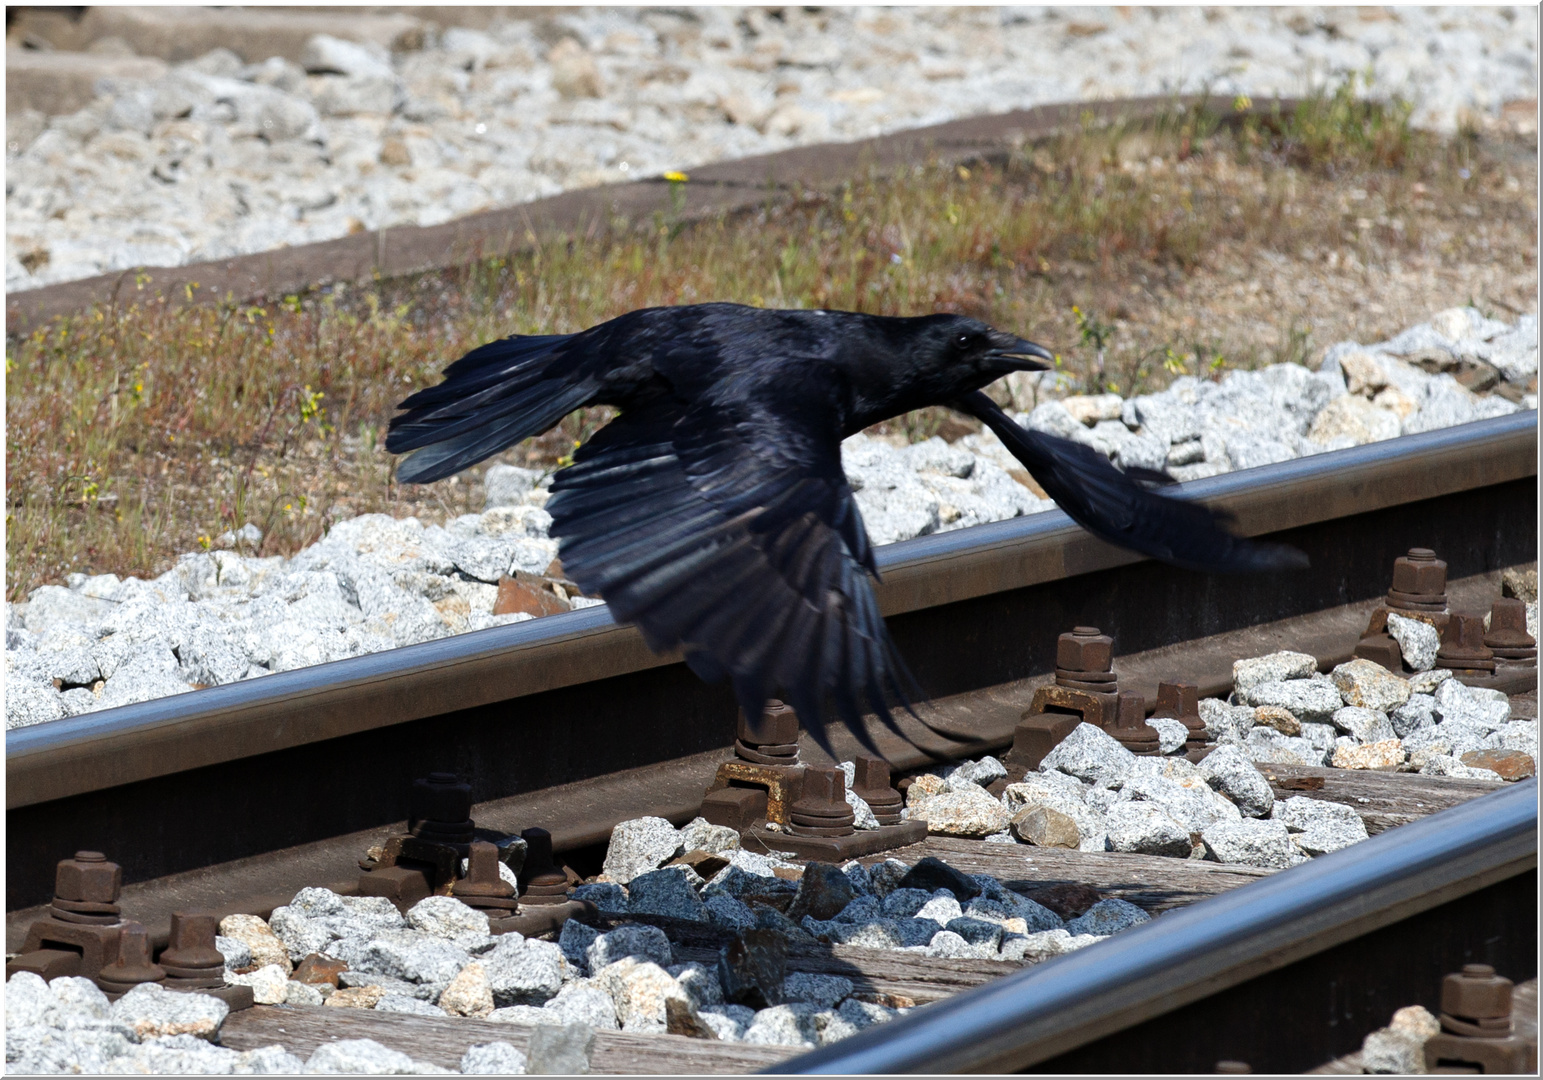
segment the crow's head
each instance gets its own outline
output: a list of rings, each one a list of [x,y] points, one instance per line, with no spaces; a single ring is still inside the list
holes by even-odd
[[[1046,349],[1035,343],[993,328],[978,320],[959,315],[939,314],[908,321],[914,324],[910,358],[915,368],[943,378],[961,387],[975,389],[1012,372],[1044,370],[1054,358]]]

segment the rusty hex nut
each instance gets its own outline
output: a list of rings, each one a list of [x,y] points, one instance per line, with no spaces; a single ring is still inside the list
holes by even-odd
[[[454,773],[436,772],[413,782],[410,798],[410,820],[455,823],[464,822],[470,818],[472,800],[470,784],[461,782]]]
[[[1512,1009],[1513,983],[1508,979],[1497,975],[1491,965],[1469,964],[1459,973],[1449,974],[1442,981],[1441,1012],[1466,1020],[1510,1018]]]
[[[1062,633],[1057,640],[1056,666],[1069,671],[1102,673],[1112,671],[1113,639],[1092,627],[1077,627],[1070,633]]]
[[[738,738],[748,746],[778,746],[797,743],[798,739],[799,721],[797,714],[791,707],[776,699],[768,699],[761,715],[753,720],[741,713],[738,726]]]
[[[1432,595],[1445,594],[1447,564],[1436,557],[1431,549],[1411,548],[1407,555],[1395,560],[1392,583],[1392,588],[1402,593]]]
[[[90,851],[78,851],[72,859],[61,860],[57,865],[55,897],[66,901],[112,904],[119,900],[122,882],[122,871],[118,864],[108,861],[103,853]]]

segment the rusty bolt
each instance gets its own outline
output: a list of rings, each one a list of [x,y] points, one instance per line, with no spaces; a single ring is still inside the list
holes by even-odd
[[[174,974],[170,969],[223,969],[225,960],[215,945],[217,921],[214,915],[174,912],[171,916],[169,944],[158,962]]]
[[[1146,727],[1145,699],[1142,695],[1128,691],[1123,691],[1118,694],[1115,728],[1122,731],[1133,731]]]
[[[455,884],[454,895],[475,907],[476,900],[483,898],[507,899],[515,895],[516,889],[501,877],[499,870],[499,851],[495,844],[485,841],[473,841],[470,845],[467,876]],[[546,855],[550,862],[550,848]]]
[[[1481,616],[1466,614],[1452,614],[1444,631],[1438,659],[1450,661],[1493,661],[1493,653],[1483,643],[1484,632]]]
[[[1057,667],[1068,671],[1101,673],[1112,671],[1113,639],[1092,627],[1077,627],[1070,633],[1064,633],[1059,636],[1057,644]]]
[[[151,962],[151,947],[147,930],[141,923],[126,919],[120,927],[116,962],[102,969],[97,978],[98,985],[109,992],[123,992],[135,984],[162,981],[167,976],[163,968]]]
[[[1198,688],[1196,684],[1184,682],[1160,682],[1154,715],[1162,717],[1170,716],[1181,720],[1188,717],[1198,717],[1199,712],[1198,705],[1199,699]]]
[[[791,805],[789,817],[796,833],[830,836],[851,834],[854,829],[855,814],[846,801],[845,773],[840,769],[831,767],[810,767],[805,770],[800,797]]]
[[[122,872],[118,864],[108,861],[103,853],[91,851],[78,851],[72,859],[62,860],[57,864],[55,897],[66,901],[107,904],[114,904],[120,899]]]
[[[776,699],[768,699],[761,715],[752,721],[741,712],[738,725],[738,739],[750,747],[794,744],[798,741],[799,721],[796,713],[791,707]]]
[[[1489,632],[1483,637],[1483,644],[1488,648],[1510,650],[1535,648],[1536,641],[1526,630],[1526,604],[1520,599],[1502,597],[1496,600],[1492,608]]]
[[[1392,583],[1392,589],[1407,594],[1440,595],[1445,593],[1447,564],[1436,557],[1432,550],[1423,548],[1411,548],[1407,555],[1395,560]]]
[[[448,823],[460,823],[470,819],[472,802],[470,785],[462,782],[454,773],[436,772],[413,782],[410,800],[410,819],[414,821],[428,821]]]
[[[881,825],[899,824],[903,797],[891,784],[891,771],[889,763],[883,759],[859,755],[855,759],[853,791],[868,804]]]
[[[1447,975],[1442,981],[1441,1012],[1466,1020],[1510,1018],[1512,1010],[1513,982],[1496,974],[1492,966],[1481,964],[1468,964],[1459,973]]]
[[[521,835],[527,845],[526,859],[519,876],[521,884],[521,899],[529,903],[562,903],[566,898],[567,876],[554,860],[552,837],[548,830],[537,827],[524,829]]]

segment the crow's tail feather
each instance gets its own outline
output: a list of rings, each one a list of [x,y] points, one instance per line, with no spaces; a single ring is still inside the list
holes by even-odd
[[[489,343],[469,353],[445,369],[444,380],[409,397],[399,406],[406,411],[391,420],[386,441],[387,451],[407,455],[399,464],[397,475],[402,482],[429,483],[454,474],[556,424],[564,415],[588,403],[596,388],[588,378],[573,378],[561,360],[562,347],[572,335],[516,336]]]

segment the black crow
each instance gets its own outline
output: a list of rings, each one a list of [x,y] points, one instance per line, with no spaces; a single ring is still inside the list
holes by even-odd
[[[1124,474],[1094,449],[1016,425],[981,390],[1009,372],[1045,369],[1045,348],[952,313],[904,318],[835,311],[775,310],[716,303],[637,310],[573,335],[510,336],[479,347],[445,369],[443,382],[406,398],[386,437],[403,482],[428,483],[451,475],[552,427],[575,408],[605,404],[620,410],[553,479],[549,504],[564,570],[586,593],[602,596],[617,621],[635,623],[655,652],[681,647],[690,668],[707,681],[731,680],[740,705],[752,716],[778,691],[822,744],[826,701],[864,743],[869,741],[859,719],[864,704],[894,731],[890,695],[907,705],[905,668],[890,641],[868,579],[878,577],[869,540],[840,462],[841,440],[874,424],[925,406],[947,405],[983,420],[1073,520],[1103,539],[1168,562],[1205,571],[1248,572],[1303,564],[1300,552],[1231,535],[1217,513],[1148,490],[1153,476]]]

